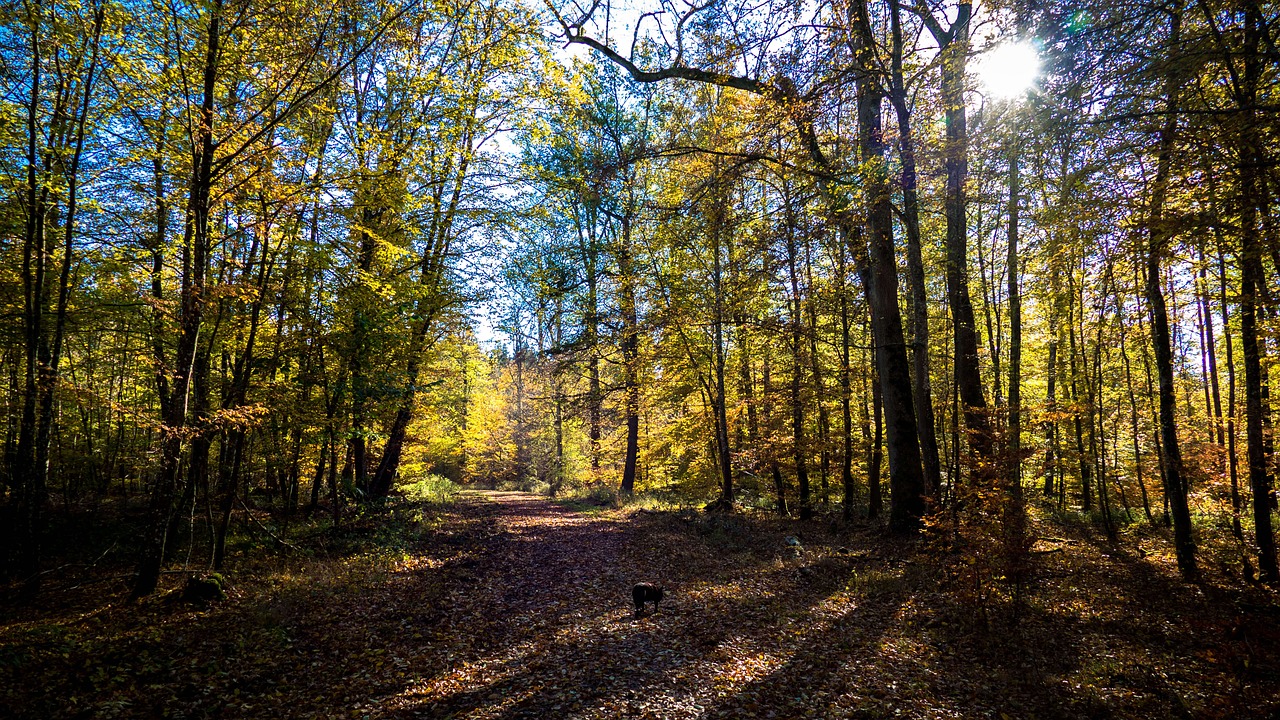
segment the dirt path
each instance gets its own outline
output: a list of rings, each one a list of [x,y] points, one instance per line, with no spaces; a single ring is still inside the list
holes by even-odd
[[[626,604],[630,584],[641,578],[621,565],[624,527],[618,523],[574,513],[534,495],[501,492],[467,493],[457,512],[490,536],[455,560],[461,582],[442,602],[443,619],[431,634],[432,646],[452,659],[451,668],[412,686],[380,707],[391,714],[421,714],[431,717],[566,717],[583,708],[584,699],[598,693],[614,694],[621,688],[600,671],[623,669],[599,665],[600,651],[593,636],[608,627],[611,633],[625,624],[636,628]]]
[[[636,718],[1077,718],[1274,717],[1280,712],[1277,611],[1265,593],[1248,598],[1230,587],[1181,583],[1169,557],[1109,544],[1085,527],[1054,527],[1052,539],[1070,550],[1042,554],[1018,622],[984,623],[985,609],[938,569],[936,550],[868,529],[833,532],[822,523],[694,513],[574,512],[535,495],[476,491],[441,509],[401,502],[334,532],[318,525],[306,548],[238,567],[230,599],[201,610],[157,597],[140,607],[125,602],[126,583],[105,594],[84,589],[0,620],[0,717],[31,718],[451,718],[473,720]],[[629,589],[638,581],[660,582],[669,592],[659,611],[634,618]],[[1132,540],[1136,548],[1167,549],[1167,539]]]
[[[687,718],[710,717],[843,717],[852,704],[874,714],[893,714],[882,686],[862,682],[840,659],[850,654],[870,654],[882,632],[913,613],[903,605],[906,589],[900,582],[873,586],[873,595],[854,605],[834,581],[847,579],[829,561],[826,568],[802,565],[781,531],[751,548],[745,525],[686,517],[684,524],[583,516],[531,495],[489,492],[472,494],[456,509],[455,526],[464,517],[484,539],[445,565],[461,569],[457,585],[442,598],[429,646],[448,659],[447,668],[363,707],[373,716],[484,718]],[[660,611],[635,619],[628,596],[633,583],[646,580],[663,583],[671,590]],[[845,552],[841,568],[868,562],[868,554]],[[898,650],[873,653],[890,668]]]
[[[1080,541],[1071,552],[1079,567],[1053,567],[1066,553],[1050,554],[1022,622],[994,633],[974,630],[980,608],[959,606],[940,592],[938,568],[916,549],[869,531],[832,535],[820,527],[770,519],[745,520],[686,514],[582,515],[532,495],[476,492],[451,512],[449,523],[462,550],[443,564],[451,579],[424,650],[440,667],[360,706],[369,717],[500,719],[531,718],[682,718],[1265,717],[1276,710],[1274,657],[1241,657],[1249,642],[1223,643],[1225,635],[1242,633],[1225,597],[1206,598],[1203,590],[1178,583],[1169,567],[1136,563],[1111,547]],[[663,583],[670,591],[660,612],[634,619],[628,591],[637,580]],[[1249,632],[1265,632],[1263,618]]]

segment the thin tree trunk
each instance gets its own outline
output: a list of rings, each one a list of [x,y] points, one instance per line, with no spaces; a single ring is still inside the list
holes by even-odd
[[[723,223],[723,208],[718,205],[725,199],[721,196],[717,201],[712,230],[714,311],[713,326],[714,353],[713,358],[715,430],[716,434],[717,465],[721,476],[721,491],[720,500],[725,508],[731,508],[734,501],[734,489],[727,415],[727,398],[725,376],[726,358],[724,332],[725,309],[724,302],[723,272],[721,254]]]
[[[1220,236],[1217,256],[1221,312],[1228,380],[1228,403],[1225,429],[1228,471],[1231,485],[1231,497],[1233,512],[1232,530],[1238,540],[1244,541],[1240,519],[1242,504],[1239,488],[1239,480],[1236,431],[1235,421],[1237,416],[1236,385],[1233,339],[1229,322],[1229,308],[1227,298],[1227,282],[1225,260]]]
[[[631,494],[634,490],[638,461],[640,393],[638,371],[638,327],[634,272],[632,266],[630,239],[630,221],[624,218],[622,234],[623,243],[618,252],[621,313],[623,317],[623,335],[622,342],[625,402],[626,444],[623,476],[621,490],[624,494]]]
[[[1020,395],[1022,339],[1021,328],[1021,300],[1019,284],[1019,197],[1021,190],[1017,126],[1017,113],[1015,109],[1014,116],[1015,131],[1009,158],[1008,204],[1007,269],[1010,328],[1007,446],[1008,479],[1009,487],[1014,503],[1020,505],[1022,496],[1021,485],[1021,399]]]
[[[803,362],[801,348],[801,340],[804,332],[801,300],[797,268],[797,245],[795,235],[795,220],[788,197],[786,238],[787,248],[787,266],[791,292],[789,304],[790,316],[792,368],[790,388],[791,394],[793,453],[799,491],[799,513],[801,521],[812,518],[809,479],[806,458],[807,450],[804,429],[804,405],[801,394]]]
[[[1143,466],[1139,441],[1139,413],[1134,390],[1131,369],[1131,365],[1126,346],[1126,325],[1123,314],[1119,317],[1120,335],[1120,350],[1123,362],[1127,392],[1131,411],[1130,415],[1133,458],[1136,478],[1140,489],[1144,512],[1148,523],[1152,523],[1153,519],[1151,514],[1148,493],[1143,474]]]
[[[1070,395],[1073,406],[1073,414],[1076,458],[1078,463],[1081,486],[1081,510],[1086,513],[1092,511],[1091,467],[1086,458],[1083,436],[1083,426],[1078,385],[1079,379],[1079,361],[1080,349],[1077,345],[1077,324],[1075,320],[1076,296],[1073,270],[1067,273],[1070,293],[1068,318]]]
[[[806,281],[808,297],[809,323],[808,333],[810,365],[818,415],[818,435],[820,466],[820,490],[821,500],[824,506],[829,502],[830,452],[829,445],[830,424],[825,402],[826,390],[821,368],[821,360],[818,349],[819,322],[817,308],[816,288],[813,278],[811,244],[806,242]]]
[[[775,509],[778,515],[785,517],[789,512],[786,496],[786,487],[784,478],[781,472],[773,445],[774,425],[774,390],[772,381],[771,344],[767,339],[762,345],[763,350],[762,367],[762,385],[765,434],[768,438],[769,445],[767,449],[769,468],[775,491]],[[766,256],[765,276],[769,275],[768,257]]]
[[[868,517],[872,519],[877,518],[881,512],[882,500],[880,477],[883,453],[882,393],[880,383],[873,380],[872,387],[872,411],[874,434],[868,453],[867,466],[868,501]]]
[[[23,428],[31,426],[26,411],[38,405],[33,451],[21,455],[26,466],[19,484],[20,523],[22,527],[21,572],[23,581],[22,596],[29,600],[39,589],[44,519],[43,508],[47,498],[50,444],[55,424],[55,401],[67,321],[80,183],[79,172],[95,75],[98,69],[98,52],[104,11],[99,7],[94,10],[90,57],[82,84],[78,106],[64,121],[75,126],[71,163],[64,175],[67,197],[63,222],[63,248],[57,284],[52,339],[47,338],[43,315],[44,276],[51,249],[46,244],[43,214],[49,209],[44,200],[35,201],[33,188],[28,188],[28,226],[33,232],[26,247],[39,249],[39,282],[32,283],[28,301],[28,371],[35,370],[35,384],[29,377],[27,390],[38,392],[38,403],[24,402]],[[31,105],[28,120],[28,132],[35,132],[35,115],[39,98],[39,44],[36,38],[41,21],[38,3],[33,20],[33,73]],[[30,137],[28,179],[33,179],[35,137]],[[32,339],[35,343],[35,363],[30,363]],[[28,267],[24,253],[24,270]]]
[[[847,258],[843,245],[838,251],[839,263],[838,271],[840,280],[841,370],[840,374],[843,448],[841,464],[842,498],[842,515],[847,523],[853,519],[854,503],[854,483],[852,473],[852,460],[853,446],[852,442],[851,389],[850,334],[849,298]]]

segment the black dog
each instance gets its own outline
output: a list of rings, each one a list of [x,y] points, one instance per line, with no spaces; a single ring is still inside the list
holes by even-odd
[[[655,613],[659,604],[663,597],[663,587],[652,585],[648,583],[638,583],[633,588],[633,600],[636,608],[635,613],[635,617],[640,617],[643,611],[645,603],[653,601]]]

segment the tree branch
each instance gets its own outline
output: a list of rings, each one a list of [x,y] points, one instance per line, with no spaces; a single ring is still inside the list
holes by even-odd
[[[731,75],[724,73],[678,65],[651,71],[642,69],[603,43],[593,38],[578,34],[568,34],[568,43],[584,45],[593,49],[607,57],[612,62],[626,70],[635,81],[643,83],[652,83],[670,79],[681,79],[705,83],[742,90],[767,97],[778,97],[782,94],[778,88],[768,83],[755,79]],[[566,28],[572,33],[572,28]]]

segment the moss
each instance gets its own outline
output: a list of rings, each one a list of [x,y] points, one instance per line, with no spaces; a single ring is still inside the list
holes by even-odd
[[[184,602],[199,605],[205,605],[213,601],[226,600],[226,580],[219,572],[201,575],[193,575],[189,577],[181,592],[180,599]]]

